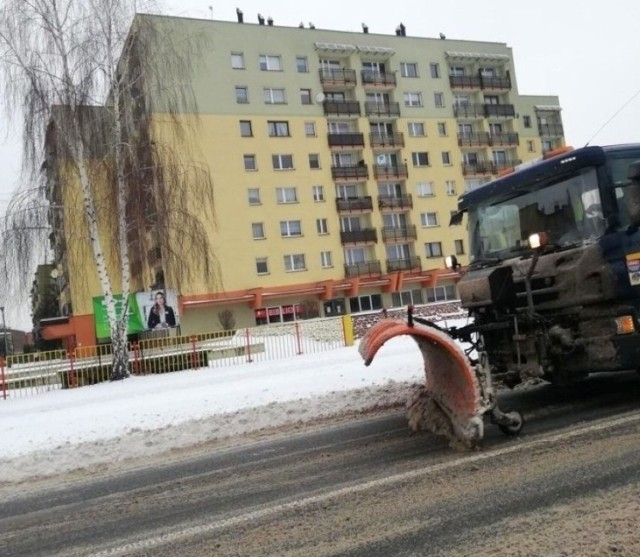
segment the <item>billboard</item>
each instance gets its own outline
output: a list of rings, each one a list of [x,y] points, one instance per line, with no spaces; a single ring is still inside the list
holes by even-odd
[[[128,298],[127,311],[127,334],[136,334],[148,330],[163,330],[178,326],[179,322],[177,294],[175,290],[167,290],[145,291],[130,294]],[[101,340],[111,338],[110,329],[107,314],[106,302],[104,296],[93,297],[93,304],[96,338]],[[122,294],[114,295],[116,307],[116,317],[121,318],[124,306]]]

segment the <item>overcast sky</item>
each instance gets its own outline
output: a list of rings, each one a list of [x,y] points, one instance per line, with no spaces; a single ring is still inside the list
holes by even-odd
[[[450,39],[474,40],[503,42],[513,48],[519,94],[559,95],[567,143],[576,147],[590,144],[608,144],[640,141],[640,41],[637,27],[640,20],[640,0],[584,0],[579,3],[544,0],[528,3],[511,0],[456,0],[452,2],[429,3],[435,7],[429,8],[424,0],[407,0],[399,2],[326,0],[304,3],[297,0],[239,0],[235,3],[215,3],[211,0],[164,0],[165,13],[197,18],[236,21],[235,7],[242,9],[247,23],[257,23],[257,13],[273,18],[276,25],[291,26],[313,22],[316,28],[361,32],[361,22],[367,23],[370,33],[394,35],[396,26],[402,21],[410,36],[437,37],[441,31]],[[17,185],[20,153],[18,134],[7,131],[7,123],[3,118],[0,123],[0,214],[4,213],[7,201]]]

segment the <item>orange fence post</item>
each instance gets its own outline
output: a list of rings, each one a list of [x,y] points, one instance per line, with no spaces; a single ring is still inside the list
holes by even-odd
[[[301,355],[303,353],[302,350],[301,340],[300,329],[300,325],[298,321],[296,321],[295,324],[295,331],[297,350],[297,355]]]
[[[3,397],[6,401],[7,395],[7,388],[5,372],[5,359],[2,357],[0,357],[0,380]]]
[[[245,349],[247,357],[247,362],[250,363],[253,361],[251,357],[251,347],[250,336],[250,332],[249,328],[245,328],[245,336],[246,342]]]
[[[69,382],[69,387],[77,387],[77,380],[76,373],[74,367],[74,363],[75,355],[69,350],[67,354],[70,366],[68,375],[69,379],[68,384]]]

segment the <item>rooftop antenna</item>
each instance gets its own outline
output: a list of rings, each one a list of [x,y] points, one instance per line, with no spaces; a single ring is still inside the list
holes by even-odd
[[[586,148],[596,136],[623,110],[640,94],[640,88],[617,110],[613,114],[593,135],[587,142],[585,145]]]
[[[315,29],[315,25],[311,22],[309,22],[309,28],[311,29]]]
[[[367,34],[369,31],[369,27],[364,23],[360,24],[362,25],[363,33]]]
[[[243,23],[243,13],[241,9],[237,8],[236,9],[237,19],[238,23]]]
[[[444,40],[445,38],[446,40],[446,35],[444,33],[440,32],[439,35],[440,39]]]
[[[208,6],[209,12],[210,10],[210,16],[213,21],[213,6],[209,5],[211,6]]]

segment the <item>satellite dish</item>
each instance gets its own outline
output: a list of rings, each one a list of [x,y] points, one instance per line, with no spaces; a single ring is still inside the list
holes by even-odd
[[[383,154],[379,154],[378,156],[377,154],[377,164],[380,165],[385,165],[387,161],[387,157]]]
[[[325,100],[325,96],[324,93],[320,92],[316,95],[316,101],[317,103],[321,103]]]
[[[53,268],[50,273],[50,277],[53,279],[57,279],[60,275],[58,269]]]

